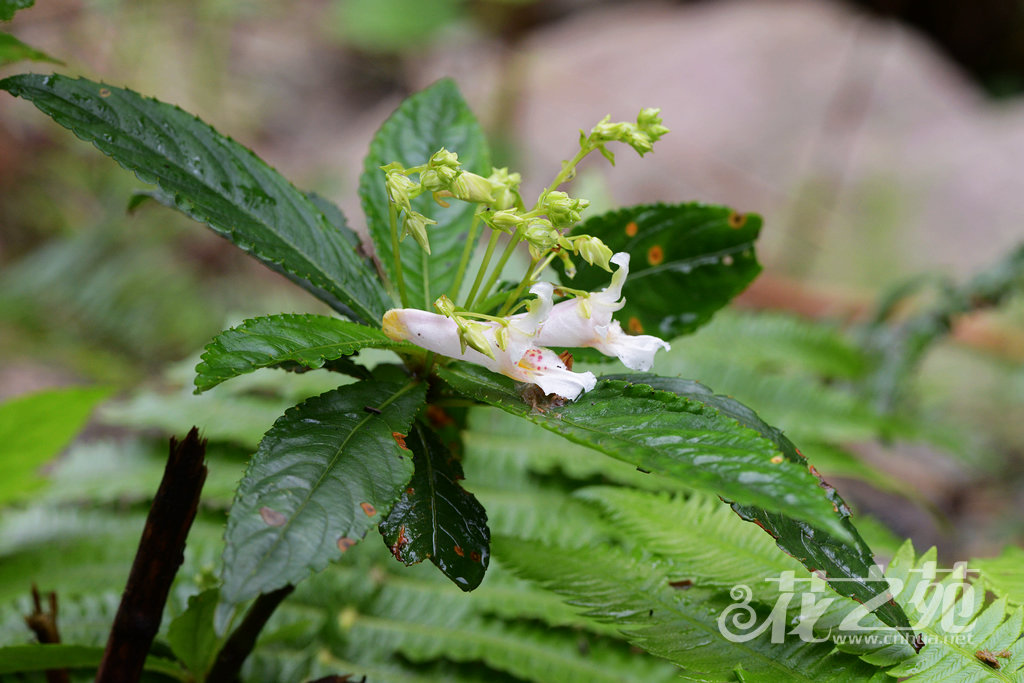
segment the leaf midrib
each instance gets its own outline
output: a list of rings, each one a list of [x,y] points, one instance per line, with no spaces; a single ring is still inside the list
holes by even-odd
[[[345,283],[333,278],[311,260],[308,254],[290,241],[287,236],[281,233],[268,223],[243,208],[238,212],[257,225],[263,226],[301,257],[306,266],[320,278],[322,282],[336,286],[344,293],[351,303],[366,320],[370,321],[376,319],[358,298],[354,296]],[[33,84],[33,88],[42,93],[50,95],[90,117],[94,120],[134,141],[153,156],[161,156],[147,143],[141,138],[122,131],[102,118],[96,113],[89,110],[52,90],[44,90]],[[157,184],[162,191],[173,195],[178,194],[162,185],[168,180],[159,172],[150,172],[142,169],[132,161],[115,159],[120,165],[126,165],[145,182],[149,182],[139,174],[150,175],[157,179]],[[207,183],[206,178],[189,173],[180,163],[174,162],[174,168],[184,172],[190,177],[195,178],[198,184],[233,207],[238,208],[237,204]],[[143,116],[150,122],[154,121],[149,113],[137,107],[127,98],[119,98],[120,102]],[[190,131],[185,131],[223,168],[222,160],[216,155],[212,154],[206,144]],[[243,171],[258,185],[261,190],[265,190],[265,185],[254,176],[246,163]],[[64,77],[57,77],[64,82],[79,85],[83,83],[83,79],[71,79]],[[216,231],[230,234],[234,232],[234,228],[225,225]],[[302,195],[295,186],[281,177],[287,186],[294,190],[297,195]],[[310,203],[309,208],[314,215],[323,213]],[[297,209],[295,201],[291,200],[289,204],[294,212],[301,214]],[[200,121],[200,125],[208,127],[211,132],[220,136],[210,125]],[[97,148],[98,136],[90,135],[90,140]],[[165,106],[174,106],[154,99],[154,103]],[[127,150],[122,145],[116,145],[122,150]],[[109,145],[114,146],[113,142],[103,141]],[[235,158],[241,159],[245,156],[243,154]],[[259,164],[264,163],[254,156]],[[207,224],[207,220],[196,219]],[[267,169],[276,174],[268,165]],[[302,277],[301,273],[294,273]],[[84,122],[88,119],[79,119]],[[141,97],[138,93],[132,93]],[[155,128],[160,129],[159,124]],[[215,213],[208,209],[209,213]]]

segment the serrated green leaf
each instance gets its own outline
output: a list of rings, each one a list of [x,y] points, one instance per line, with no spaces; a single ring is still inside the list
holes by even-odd
[[[214,629],[214,617],[218,603],[219,589],[211,588],[189,598],[187,609],[170,623],[167,633],[167,641],[175,655],[198,680],[205,680],[205,676],[221,643]]]
[[[62,644],[36,644],[4,647],[0,647],[0,674],[41,671],[64,668],[95,668],[101,663],[105,648]],[[189,680],[176,662],[156,656],[148,656],[145,661],[144,670],[169,676],[180,681]]]
[[[415,472],[409,484],[379,528],[382,536],[396,558],[408,566],[429,559],[461,590],[470,591],[480,585],[488,566],[490,554],[486,511],[473,494],[468,492],[457,482],[464,477],[461,465],[435,434],[420,424],[415,424],[406,442],[413,452]]]
[[[0,405],[0,465],[3,469],[3,475],[0,479],[0,504],[22,499],[45,483],[39,471],[42,466],[61,452],[84,425],[94,407],[110,394],[110,389],[90,387],[69,388],[43,391],[9,400]]]
[[[7,21],[11,20],[14,14],[19,10],[28,8],[34,5],[35,0],[0,0],[0,21]]]
[[[282,314],[249,319],[236,327],[221,333],[207,346],[196,369],[195,386],[198,394],[229,379],[262,368],[293,364],[312,369],[322,368],[326,363],[354,353],[363,348],[412,348],[407,343],[393,341],[378,329],[326,316],[293,314]]]
[[[0,66],[22,60],[44,61],[59,64],[63,63],[59,60],[52,57],[43,52],[32,47],[26,44],[9,34],[4,33],[0,33]]]
[[[288,410],[265,435],[241,483],[228,520],[224,558],[222,597],[226,604],[235,604],[305,578],[339,556],[373,527],[377,514],[386,514],[414,472],[412,462],[396,435],[405,435],[425,396],[425,385],[365,381],[324,393]]]
[[[384,123],[372,141],[361,178],[359,191],[371,236],[379,259],[393,284],[396,278],[389,214],[389,202],[381,166],[396,161],[408,167],[424,164],[442,147],[457,154],[464,170],[486,175],[490,173],[489,154],[484,136],[478,122],[462,98],[454,82],[445,78],[407,99]],[[428,230],[431,252],[429,257],[413,239],[406,239],[399,247],[409,306],[431,310],[433,300],[444,292],[455,301],[458,293],[450,292],[476,205],[453,200],[449,208],[441,208],[428,193],[412,200],[413,209],[436,221]]]
[[[761,226],[761,217],[755,214],[739,214],[726,207],[688,203],[639,205],[593,217],[573,229],[573,234],[588,234],[599,238],[615,252],[626,252],[631,255],[630,274],[623,289],[626,305],[616,316],[629,331],[636,333],[647,332],[667,339],[694,331],[744,289],[760,271],[754,248]],[[563,277],[563,282],[575,288],[591,291],[607,287],[607,271],[582,264],[573,280]]]
[[[372,325],[378,324],[389,303],[380,281],[342,232],[335,229],[311,200],[247,149],[181,109],[130,91],[82,79],[28,74],[0,80],[0,88],[33,102],[38,108],[144,180],[160,188],[150,196],[189,215],[348,316]]]
[[[888,583],[879,577],[874,577],[871,570],[875,563],[871,550],[857,532],[851,521],[849,508],[835,489],[826,483],[792,443],[781,431],[767,424],[749,408],[730,398],[713,394],[706,386],[687,380],[637,374],[631,381],[640,381],[689,399],[704,401],[770,440],[787,463],[808,471],[815,483],[824,490],[824,497],[832,507],[828,528],[818,520],[808,521],[806,516],[787,513],[772,505],[739,503],[729,496],[733,509],[744,519],[760,526],[775,539],[777,545],[812,571],[824,572],[830,586],[840,594],[866,603],[880,595],[889,593]],[[910,624],[902,610],[891,597],[874,611],[882,621],[891,626],[909,629]]]
[[[802,465],[784,459],[777,445],[727,412],[723,412],[711,393],[683,396],[620,380],[604,380],[574,403],[542,413],[536,412],[520,398],[511,380],[474,365],[460,363],[437,369],[439,374],[456,391],[520,416],[566,438],[647,470],[681,480],[689,486],[749,504],[762,505],[814,523],[840,538],[854,540],[849,530],[838,520],[831,503],[821,492],[816,478]]]

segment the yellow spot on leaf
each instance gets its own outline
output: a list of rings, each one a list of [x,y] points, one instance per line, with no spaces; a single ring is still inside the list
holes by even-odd
[[[745,224],[747,219],[747,216],[734,211],[729,214],[728,221],[731,228],[736,229],[742,228]]]
[[[638,227],[636,223],[631,221],[625,227],[625,234],[630,237],[634,237],[638,231]]]
[[[659,245],[654,245],[648,249],[647,256],[647,260],[650,265],[655,266],[661,264],[664,259],[664,253],[663,248]]]

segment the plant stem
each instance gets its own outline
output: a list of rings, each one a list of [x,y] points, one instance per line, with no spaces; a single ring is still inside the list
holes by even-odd
[[[500,231],[492,229],[483,260],[480,266],[469,294],[462,308],[466,310],[471,310],[477,294],[487,270],[500,236]]]
[[[231,634],[218,654],[215,661],[206,677],[207,681],[223,681],[227,683],[233,683],[239,680],[239,673],[242,665],[252,650],[259,634],[277,607],[295,588],[291,585],[286,585],[270,593],[262,594],[256,598],[240,625]]]
[[[477,239],[477,232],[481,222],[479,213],[476,213],[469,231],[466,243],[460,261],[453,286],[451,290],[451,299],[456,301],[462,285],[465,273]]]
[[[530,265],[527,269],[526,273],[515,290],[508,296],[499,312],[499,316],[507,315],[508,311],[512,307],[522,294],[523,290],[533,282],[533,271],[537,264],[539,259],[535,257],[531,259]]]
[[[540,207],[548,194],[570,178],[575,175],[575,168],[588,154],[594,150],[594,147],[585,144],[568,163],[564,164],[562,168],[548,187],[544,188],[538,198],[535,208]]]
[[[481,297],[485,297],[489,295],[494,285],[499,278],[507,262],[523,238],[522,230],[517,229],[516,233],[512,237],[506,247],[501,257],[492,272],[490,277],[481,292]]]
[[[408,306],[407,298],[404,281],[400,252],[397,219],[397,210],[394,203],[389,201],[389,216],[391,229],[392,245],[395,273],[395,278],[398,288],[401,305],[404,307]]]
[[[182,562],[186,538],[196,515],[201,491],[207,472],[204,462],[205,442],[199,438],[198,429],[193,427],[183,441],[170,440],[170,452],[164,474],[150,509],[139,545],[96,678],[96,683],[139,680],[153,640],[159,628],[164,607],[175,575]]]

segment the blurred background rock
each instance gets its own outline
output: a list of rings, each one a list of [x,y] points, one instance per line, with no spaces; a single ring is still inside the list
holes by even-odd
[[[766,216],[760,251],[766,271],[740,304],[846,321],[859,318],[881,292],[914,273],[937,270],[963,279],[1024,239],[1024,4],[1013,0],[861,0],[714,0],[668,3],[500,0],[313,0],[289,3],[218,0],[41,0],[10,23],[11,33],[68,63],[61,71],[121,85],[182,106],[254,150],[299,185],[337,200],[357,228],[362,220],[356,192],[362,157],[377,126],[405,95],[442,76],[454,76],[495,141],[495,162],[523,172],[527,194],[540,188],[574,150],[577,132],[605,116],[630,120],[641,107],[659,106],[671,131],[643,161],[624,148],[614,169],[599,157],[586,162],[575,189],[601,208],[655,200],[718,202]],[[97,381],[128,388],[195,351],[227,323],[244,315],[315,308],[315,302],[201,227],[156,206],[126,216],[124,207],[139,182],[19,100],[0,99],[0,398],[55,384]],[[1024,315],[1018,302],[1002,313],[964,321],[955,340],[928,358],[923,381],[962,398],[959,416],[1000,435],[1010,488],[994,510],[983,491],[961,496],[970,461],[937,467],[933,454],[909,454],[891,465],[892,477],[914,477],[926,495],[955,515],[996,524],[1022,503]],[[50,68],[24,63],[3,67],[0,75]],[[925,520],[904,530],[938,537]]]

